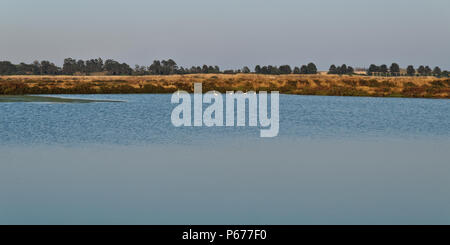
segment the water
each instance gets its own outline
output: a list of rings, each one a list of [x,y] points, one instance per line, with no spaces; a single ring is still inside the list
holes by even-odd
[[[68,98],[125,101],[127,103],[0,103],[0,224],[450,224],[450,102],[446,100],[333,97],[280,95],[280,135],[270,139],[259,138],[259,128],[174,128],[170,121],[171,110],[170,95],[63,95]]]

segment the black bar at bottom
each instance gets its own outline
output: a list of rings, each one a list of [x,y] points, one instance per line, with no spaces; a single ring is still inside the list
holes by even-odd
[[[401,241],[421,239],[436,239],[440,237],[447,237],[450,232],[450,226],[275,226],[269,225],[263,226],[164,226],[154,226],[0,226],[0,234],[3,238],[9,236],[16,240],[25,237],[49,239],[58,237],[70,240],[90,241],[86,239],[97,239],[103,241],[140,241],[144,244],[158,241],[166,243],[189,244],[269,244],[288,241],[301,243],[312,240],[316,242],[333,241],[359,241],[363,242],[367,240],[383,242],[387,242],[393,238]]]

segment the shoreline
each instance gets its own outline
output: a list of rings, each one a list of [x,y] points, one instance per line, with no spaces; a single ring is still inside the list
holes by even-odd
[[[0,76],[0,95],[33,95],[56,94],[167,94],[182,90],[193,93],[193,83],[202,83],[205,92],[215,90],[222,93],[229,91],[278,91],[282,94],[305,95],[337,96],[374,97],[423,98],[435,98],[446,99],[450,98],[450,78],[422,77],[408,77],[404,76],[394,77],[385,77],[354,75],[327,75],[323,74],[311,75],[293,75],[231,74],[190,74],[188,75],[160,75],[138,76],[36,76],[30,75]]]
[[[0,103],[9,103],[22,102],[26,102],[31,103],[29,102],[38,103],[36,102],[45,103],[120,103],[125,101],[107,100],[98,100],[90,99],[70,98],[56,97],[36,95],[0,95]]]

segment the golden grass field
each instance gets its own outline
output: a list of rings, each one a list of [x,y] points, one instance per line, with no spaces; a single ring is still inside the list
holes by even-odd
[[[249,74],[190,74],[188,75],[148,76],[0,76],[0,94],[66,94],[115,93],[171,93],[179,89],[192,92],[194,83],[202,83],[204,92],[214,90],[221,92],[230,91],[279,91],[286,94],[321,95],[348,96],[397,97],[450,98],[450,78],[424,77],[374,77],[358,75],[347,76],[321,74],[313,75],[271,75]]]

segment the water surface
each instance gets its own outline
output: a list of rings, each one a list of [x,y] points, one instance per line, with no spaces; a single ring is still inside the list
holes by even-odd
[[[170,95],[60,95],[65,98],[123,101],[127,103],[0,103],[0,224],[450,224],[450,150],[450,103],[446,100],[400,99],[305,96],[280,95],[280,135],[271,139],[260,139],[258,128],[174,128],[170,121],[170,113],[174,105],[170,104]]]

